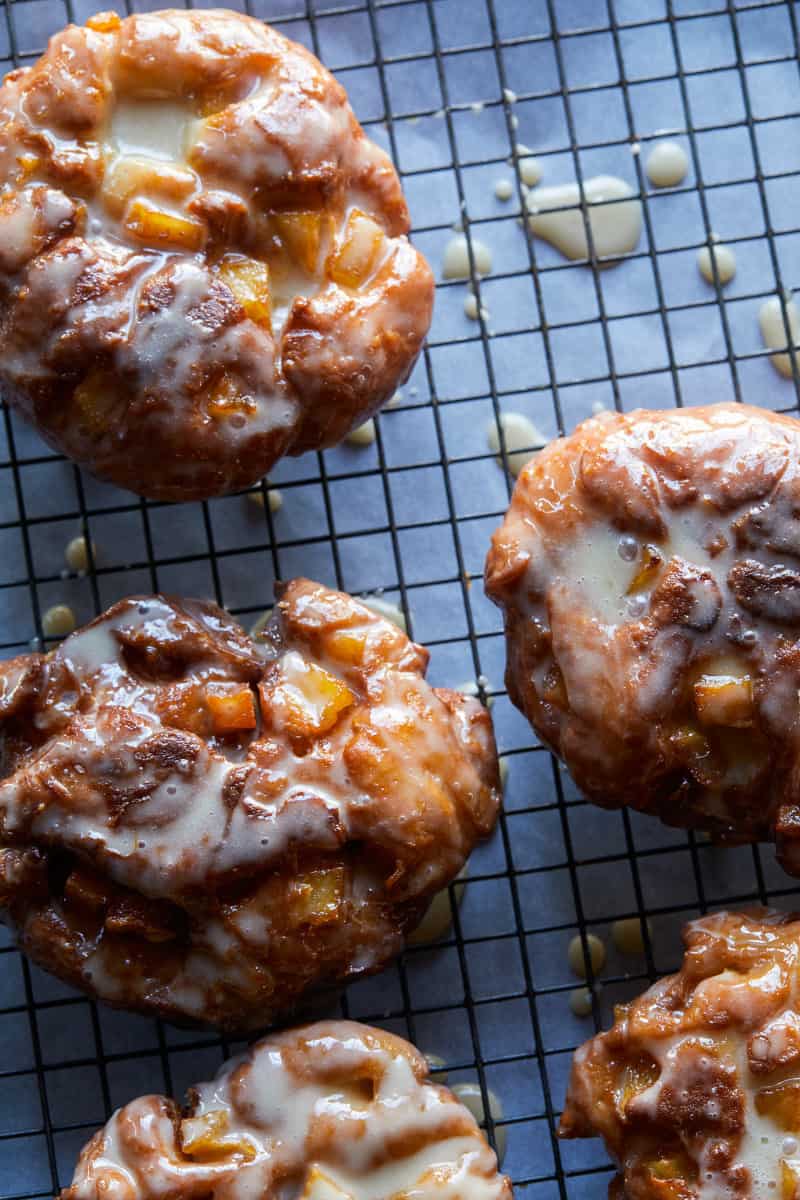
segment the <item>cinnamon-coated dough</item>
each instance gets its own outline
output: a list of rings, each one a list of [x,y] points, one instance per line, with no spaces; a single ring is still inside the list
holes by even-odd
[[[61,1193],[62,1200],[243,1200],[247,1197],[293,1196],[314,1200],[512,1200],[509,1178],[498,1173],[496,1158],[468,1110],[446,1088],[429,1081],[427,1060],[411,1045],[393,1034],[349,1021],[325,1021],[269,1037],[225,1065],[215,1079],[191,1090],[185,1111],[163,1096],[143,1096],[118,1110],[82,1151],[71,1186]]]
[[[511,696],[543,739],[563,758],[580,788],[597,804],[652,812],[669,824],[707,829],[716,840],[734,843],[775,838],[783,867],[800,875],[800,466],[800,421],[746,406],[725,404],[700,409],[602,413],[538,454],[520,474],[505,521],[495,535],[485,571],[488,595],[504,609],[508,652],[507,682]]]
[[[681,971],[660,980],[634,1002],[618,1006],[612,1029],[591,1039],[576,1052],[560,1132],[563,1137],[602,1136],[620,1171],[608,1190],[614,1200],[798,1200],[800,1189],[800,919],[763,909],[748,913],[717,913],[689,923],[683,933],[687,949]]]
[[[154,596],[123,600],[46,656],[33,653],[0,665],[0,729],[6,750],[0,792],[0,900],[24,950],[43,967],[114,1005],[230,1029],[262,1028],[318,990],[377,969],[399,951],[435,893],[456,876],[476,842],[493,828],[499,802],[497,762],[489,714],[476,700],[424,682],[428,655],[395,626],[348,596],[303,579],[285,586],[262,643],[253,642],[228,615],[211,603]]]
[[[434,283],[426,261],[407,241],[409,218],[396,173],[387,155],[364,136],[341,87],[312,54],[254,18],[226,10],[167,11],[120,17],[108,12],[56,34],[38,63],[9,73],[0,89],[0,375],[12,402],[53,446],[103,478],[147,496],[167,500],[197,499],[245,488],[264,476],[280,456],[332,445],[378,409],[410,372],[430,323]]]

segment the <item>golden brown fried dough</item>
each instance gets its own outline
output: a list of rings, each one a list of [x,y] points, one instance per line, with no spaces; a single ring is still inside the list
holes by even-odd
[[[310,53],[256,19],[225,10],[166,11],[126,17],[107,12],[57,34],[37,64],[8,74],[0,92],[0,373],[12,401],[53,446],[101,477],[146,496],[169,500],[197,499],[245,488],[264,476],[280,456],[333,445],[378,409],[410,372],[430,323],[434,284],[428,265],[407,241],[408,212],[389,157],[365,137],[339,84]]]
[[[795,1200],[800,1194],[800,1021],[797,986],[800,981],[800,919],[763,909],[749,913],[719,913],[689,923],[684,931],[686,953],[681,971],[658,982],[634,1002],[618,1007],[613,1029],[590,1040],[576,1052],[560,1132],[563,1137],[602,1136],[620,1171],[608,1190],[612,1200],[768,1200]]]
[[[152,596],[123,600],[46,656],[32,653],[0,666],[0,727],[5,743],[5,777],[0,784],[0,898],[23,948],[45,969],[115,1005],[231,1029],[258,1028],[291,1011],[312,991],[376,970],[399,951],[435,893],[455,877],[477,840],[492,830],[499,804],[497,762],[489,716],[477,701],[424,682],[428,654],[393,625],[350,597],[302,579],[286,585],[262,644],[253,642],[226,613],[209,603]]]
[[[263,1039],[244,1056],[227,1063],[213,1081],[193,1088],[184,1112],[164,1096],[144,1096],[119,1109],[82,1151],[72,1185],[61,1193],[61,1200],[190,1200],[229,1200],[233,1197],[289,1195],[315,1200],[511,1200],[511,1182],[498,1173],[496,1158],[468,1110],[445,1088],[427,1081],[428,1063],[413,1046],[392,1034],[349,1021],[325,1021]]]
[[[563,758],[580,788],[597,804],[652,812],[669,824],[707,829],[716,839],[734,843],[775,838],[781,862],[791,873],[800,874],[800,709],[800,421],[742,405],[719,405],[701,409],[601,414],[535,456],[520,475],[505,521],[495,535],[486,568],[486,591],[504,610],[508,651],[507,682],[511,696],[543,739]]]

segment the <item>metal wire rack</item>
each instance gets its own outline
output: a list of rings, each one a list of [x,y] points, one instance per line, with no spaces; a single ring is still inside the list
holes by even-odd
[[[522,410],[548,435],[567,431],[596,407],[685,404],[734,397],[788,411],[797,407],[797,382],[779,379],[759,342],[759,303],[800,279],[800,84],[797,5],[779,0],[363,0],[247,0],[247,9],[309,45],[341,77],[368,132],[394,154],[411,204],[417,242],[437,266],[454,221],[492,248],[492,271],[471,281],[482,308],[477,323],[463,315],[464,283],[442,283],[428,349],[399,401],[379,417],[377,442],[368,449],[343,448],[282,464],[270,481],[285,494],[281,512],[255,508],[241,496],[190,507],[146,503],[80,474],[4,410],[0,451],[0,642],[6,657],[42,638],[41,615],[54,602],[69,602],[82,622],[125,593],[155,589],[213,596],[247,622],[271,603],[273,580],[300,572],[358,593],[381,589],[403,604],[412,634],[432,648],[434,681],[454,685],[476,680],[492,708],[507,772],[505,812],[495,839],[474,855],[450,933],[433,947],[411,949],[388,971],[347,990],[343,1012],[397,1030],[446,1061],[450,1080],[474,1079],[499,1097],[504,1114],[488,1130],[507,1139],[505,1167],[531,1200],[602,1196],[609,1167],[597,1143],[559,1144],[554,1135],[572,1049],[647,980],[678,965],[680,925],[706,907],[758,899],[791,906],[789,881],[758,848],[723,851],[637,815],[601,813],[584,804],[566,775],[539,744],[504,695],[501,623],[481,592],[482,558],[509,495],[508,477],[487,449],[486,425],[505,410]],[[213,1072],[232,1048],[218,1039],[101,1008],[33,968],[8,942],[0,946],[0,1198],[44,1197],[68,1182],[78,1149],[115,1106],[147,1090],[174,1093]],[[527,145],[543,161],[546,183],[614,172],[632,183],[644,202],[644,231],[638,250],[613,269],[570,263],[520,228],[525,196],[518,165]],[[589,978],[592,1017],[572,1014],[566,946],[576,932],[607,936],[612,920],[646,915],[644,953],[631,960],[610,949],[599,979]],[[7,67],[32,61],[55,29],[100,7],[91,0],[5,0],[0,45]],[[692,167],[684,185],[661,194],[649,185],[641,162],[653,140],[666,132],[686,146]],[[694,257],[713,235],[735,248],[739,273],[724,290],[700,280]],[[79,577],[62,569],[65,543],[81,532],[93,549],[90,571]],[[512,200],[494,198],[499,176],[514,181]]]

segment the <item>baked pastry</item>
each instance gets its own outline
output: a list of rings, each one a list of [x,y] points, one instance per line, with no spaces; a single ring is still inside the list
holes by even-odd
[[[800,968],[800,922],[799,918],[764,909],[748,913],[718,913],[690,923],[683,932],[687,950],[680,973],[660,980],[634,1002],[619,1006],[612,1029],[590,1040],[576,1052],[560,1132],[563,1137],[602,1136],[620,1171],[608,1190],[612,1200],[708,1200],[731,1197],[740,1200],[795,1200],[800,1194],[800,1020],[796,999]]]
[[[410,372],[430,323],[434,282],[424,258],[406,240],[410,220],[397,175],[387,155],[364,136],[341,87],[311,53],[253,18],[227,10],[167,11],[127,16],[103,13],[57,34],[37,64],[9,73],[0,89],[0,373],[12,401],[50,444],[99,476],[143,495],[166,500],[198,499],[252,486],[283,455],[332,445],[378,409]]]
[[[496,1158],[468,1110],[445,1088],[427,1080],[428,1062],[413,1046],[392,1034],[349,1021],[325,1021],[265,1038],[242,1057],[228,1062],[213,1081],[192,1089],[183,1113],[171,1099],[150,1094],[120,1108],[83,1149],[71,1186],[62,1191],[60,1200],[181,1200],[184,1196],[223,1200],[233,1196],[297,1196],[305,1200],[389,1200],[454,1200],[512,1200],[509,1178],[498,1174]]]
[[[263,1027],[296,1008],[312,992],[377,969],[400,950],[434,894],[456,876],[475,843],[493,828],[499,803],[497,762],[489,714],[475,699],[425,683],[428,654],[392,624],[348,596],[300,578],[286,585],[260,645],[214,604],[154,596],[124,599],[46,656],[30,654],[0,665],[0,729],[5,743],[4,778],[0,783],[0,898],[22,947],[39,965],[110,1003],[184,1022],[201,1022],[232,1030]]]
[[[506,680],[511,697],[529,718],[539,736],[563,758],[580,789],[596,804],[652,812],[669,824],[707,830],[716,840],[734,843],[775,838],[780,861],[791,873],[800,873],[800,824],[797,696],[800,671],[800,421],[742,405],[718,405],[700,409],[600,414],[539,453],[520,474],[505,521],[495,534],[486,567],[486,592],[504,611],[508,653]]]

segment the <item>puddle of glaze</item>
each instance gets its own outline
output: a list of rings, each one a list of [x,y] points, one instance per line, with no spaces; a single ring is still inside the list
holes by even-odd
[[[118,156],[143,157],[178,163],[184,161],[189,129],[196,118],[191,105],[177,101],[155,100],[122,100],[115,106],[111,119],[108,135],[109,142]]]
[[[506,450],[509,471],[516,477],[537,451],[547,444],[548,439],[526,415],[514,412],[509,412],[500,415]],[[492,421],[487,428],[487,438],[489,446],[493,453],[499,455],[498,462],[504,465],[501,453],[500,433],[496,422]]]
[[[728,247],[714,242],[709,246],[700,247],[697,257],[698,269],[705,280],[712,285],[715,283],[714,272],[714,263],[716,266],[717,276],[721,285],[727,284],[735,275],[737,263],[734,251]]]
[[[687,155],[682,146],[675,142],[669,141],[662,141],[655,144],[646,161],[645,168],[649,180],[655,187],[662,188],[674,187],[683,182],[688,172],[689,162]]]
[[[793,299],[787,299],[785,306],[790,336],[788,340],[780,297],[775,296],[767,300],[762,306],[759,312],[759,325],[765,346],[772,350],[786,347],[789,342],[800,351],[800,314]],[[792,360],[789,352],[771,354],[770,360],[779,373],[788,378],[792,378]]]
[[[622,179],[612,176],[596,176],[584,182],[583,189],[595,256],[601,258],[620,256],[632,251],[638,243],[642,227],[642,207],[629,185]],[[573,183],[534,189],[527,198],[528,223],[532,232],[552,245],[571,260],[590,257],[579,186]],[[600,203],[603,201],[618,201],[614,203]]]
[[[466,235],[460,234],[448,242],[444,252],[442,274],[444,279],[459,279],[470,278],[470,266]],[[476,238],[471,238],[471,244],[476,273],[481,276],[491,272],[492,262],[491,252],[487,246]]]

